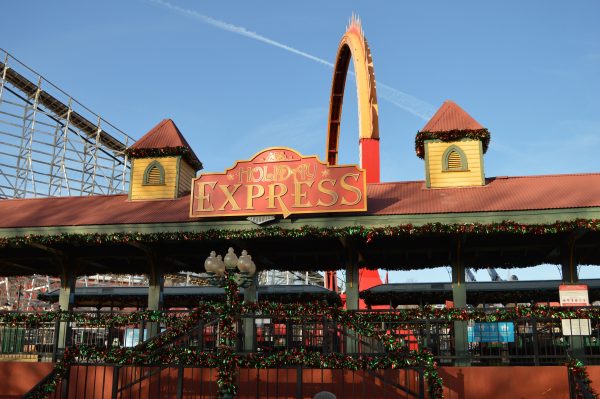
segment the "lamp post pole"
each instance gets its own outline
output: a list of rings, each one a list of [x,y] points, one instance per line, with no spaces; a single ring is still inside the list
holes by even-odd
[[[217,354],[219,361],[217,382],[219,389],[219,399],[232,399],[237,391],[235,380],[236,363],[235,354],[235,340],[236,332],[234,328],[236,317],[241,311],[238,293],[240,287],[247,288],[253,283],[253,277],[256,271],[256,267],[249,254],[244,249],[239,259],[232,248],[229,248],[227,253],[223,259],[213,250],[205,262],[205,270],[209,276],[209,280],[212,285],[224,288],[225,292],[225,306],[219,317],[219,336]]]

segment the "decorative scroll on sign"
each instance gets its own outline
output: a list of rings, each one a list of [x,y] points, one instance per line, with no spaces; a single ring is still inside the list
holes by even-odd
[[[322,162],[315,156],[304,157],[294,150],[286,148],[270,148],[260,152],[248,161],[239,161],[224,173],[206,173],[193,180],[190,217],[208,217],[270,215],[281,214],[285,217],[294,214],[339,212],[360,212],[366,210],[366,183],[365,172],[354,165],[329,166]]]

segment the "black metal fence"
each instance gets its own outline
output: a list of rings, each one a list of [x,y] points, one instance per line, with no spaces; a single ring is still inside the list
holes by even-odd
[[[441,365],[465,364],[478,365],[542,365],[563,364],[568,360],[567,351],[571,349],[575,356],[589,364],[600,364],[600,320],[566,321],[556,318],[522,318],[507,322],[488,323],[469,321],[452,321],[441,319],[423,319],[391,323],[386,321],[385,311],[359,311],[369,313],[374,328],[385,331],[394,336],[405,348],[413,350],[428,349]],[[376,339],[359,334],[327,317],[286,318],[281,316],[255,315],[240,315],[237,324],[237,352],[261,352],[265,353],[302,348],[306,350],[326,353],[361,354],[381,354],[386,352],[384,345]],[[63,322],[58,320],[33,324],[26,322],[0,322],[0,360],[31,360],[48,361],[57,358],[60,324],[68,325],[67,346],[92,345],[99,347],[134,347],[147,338],[150,332],[163,330],[168,327],[168,321],[158,322],[144,319],[133,322],[107,325],[101,323]],[[202,320],[185,335],[177,340],[174,345],[190,347],[202,351],[215,351],[219,336],[217,320]],[[465,331],[467,337],[462,337],[467,348],[466,354],[456,354],[456,331]],[[165,316],[184,317],[188,312],[165,312]],[[107,314],[94,313],[89,316],[101,318]],[[457,323],[463,323],[467,328],[457,330]],[[568,335],[582,330],[587,335]]]

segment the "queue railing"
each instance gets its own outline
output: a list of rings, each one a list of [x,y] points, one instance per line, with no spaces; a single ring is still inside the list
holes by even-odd
[[[588,364],[600,364],[600,319],[590,318],[584,335],[567,335],[565,324],[560,318],[535,316],[496,322],[465,321],[468,326],[468,336],[464,337],[468,350],[468,362],[472,365],[562,365],[568,360],[567,351],[579,349],[576,355]],[[119,316],[127,317],[128,313],[110,312],[74,312],[74,320],[45,317],[40,321],[28,316],[33,314],[0,312],[0,359],[51,361],[61,355],[58,343],[60,325],[66,323],[70,332],[66,346],[90,345],[109,348],[114,347],[132,348],[147,338],[152,323],[163,330],[169,326],[170,321],[188,315],[189,311],[163,311],[159,323],[141,316],[132,318],[130,322],[106,323],[101,321]],[[385,353],[386,349],[376,338],[363,335],[346,327],[326,315],[316,317],[290,318],[265,314],[245,314],[237,317],[235,349],[239,352],[269,352],[302,348],[309,351],[350,354]],[[455,349],[456,339],[454,321],[446,318],[423,318],[390,322],[388,315],[394,311],[365,310],[355,312],[367,314],[374,328],[392,335],[400,345],[409,350],[428,349],[440,365],[454,365],[457,360]],[[175,344],[188,346],[201,351],[212,351],[216,350],[219,334],[217,323],[202,321],[204,325]],[[248,335],[245,330],[250,327],[253,331]],[[254,340],[250,346],[248,339]]]

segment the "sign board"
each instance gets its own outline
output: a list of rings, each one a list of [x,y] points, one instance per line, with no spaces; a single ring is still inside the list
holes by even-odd
[[[280,214],[286,217],[292,214],[325,213],[334,212],[362,212],[367,210],[366,191],[366,172],[355,165],[327,165],[314,156],[305,157],[292,149],[276,147],[263,150],[247,161],[239,161],[231,168],[222,173],[206,173],[193,180],[190,210],[190,217],[212,217],[270,215]]]
[[[514,342],[514,326],[513,322],[487,322],[479,323],[477,322],[468,326],[468,342]]]
[[[561,284],[559,287],[559,292],[560,306],[589,306],[588,286],[583,284]]]
[[[588,319],[562,319],[562,329],[563,335],[568,336],[587,336],[591,335],[591,321]]]

